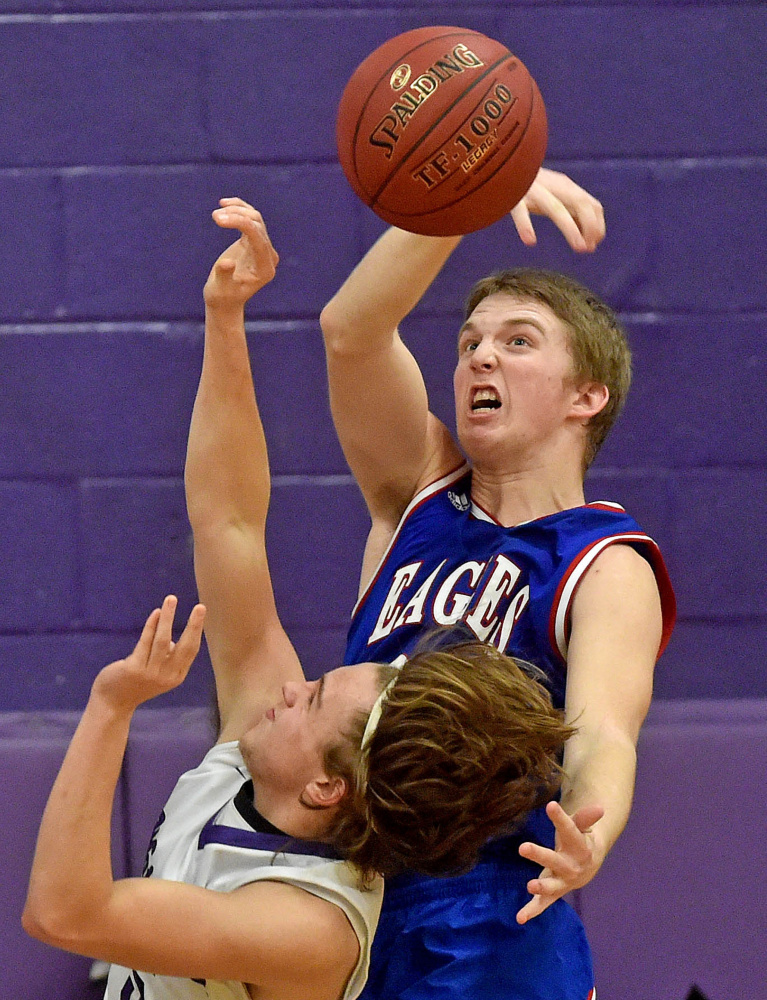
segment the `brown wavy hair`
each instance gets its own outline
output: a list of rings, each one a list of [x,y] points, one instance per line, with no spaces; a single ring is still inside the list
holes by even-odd
[[[477,282],[470,291],[463,310],[465,320],[485,297],[499,292],[524,300],[535,300],[543,303],[565,324],[568,334],[568,344],[573,360],[573,378],[576,384],[588,381],[598,382],[608,388],[609,398],[603,409],[589,420],[587,430],[584,469],[590,465],[623,407],[631,382],[631,354],[625,332],[612,309],[585,286],[566,275],[543,269],[518,268],[499,271]]]
[[[363,712],[342,744],[328,749],[325,762],[330,772],[343,775],[350,787],[329,837],[339,851],[359,868],[365,882],[377,873],[388,877],[406,870],[432,875],[451,875],[467,870],[476,862],[479,849],[494,836],[515,831],[531,810],[552,798],[561,783],[560,759],[564,743],[574,731],[553,706],[548,692],[529,673],[538,669],[511,659],[484,642],[466,641],[450,647],[416,653],[400,670],[380,666],[382,686],[390,677],[397,677],[386,698],[378,727],[364,750],[359,750],[366,719]]]

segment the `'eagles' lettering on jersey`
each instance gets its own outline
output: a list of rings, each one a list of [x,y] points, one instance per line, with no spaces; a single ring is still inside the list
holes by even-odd
[[[485,561],[467,560],[452,570],[441,580],[440,575],[447,561],[443,560],[423,579],[423,560],[399,567],[393,574],[390,586],[374,628],[368,640],[368,646],[389,636],[404,625],[418,625],[429,619],[441,626],[450,626],[462,621],[480,639],[494,645],[502,651],[507,648],[514,626],[529,600],[530,590],[529,585],[519,586],[522,570],[502,552]]]
[[[567,657],[572,606],[581,580],[604,549],[613,544],[629,544],[650,561],[658,581],[664,612],[664,644],[668,640],[674,620],[674,597],[658,547],[620,505],[606,500],[560,511],[510,527],[502,526],[471,500],[471,471],[463,466],[430,485],[413,498],[353,612],[344,662],[400,662],[417,648],[421,637],[432,629],[464,623],[470,632],[506,654],[530,661],[544,671],[555,705],[562,707],[565,698]]]

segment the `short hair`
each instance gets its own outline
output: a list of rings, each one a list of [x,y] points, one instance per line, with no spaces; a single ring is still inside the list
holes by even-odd
[[[623,407],[631,382],[631,354],[625,332],[612,309],[590,290],[569,276],[544,269],[519,268],[498,271],[478,281],[470,291],[465,304],[464,319],[468,318],[480,302],[489,295],[500,293],[524,300],[535,300],[543,303],[565,324],[568,334],[568,345],[573,361],[573,376],[576,381],[593,380],[608,387],[609,398],[604,408],[590,419],[587,429],[584,469],[590,465]]]
[[[415,653],[400,670],[382,666],[381,678],[397,677],[385,699],[380,721],[366,747],[360,751],[365,712],[356,721],[348,739],[357,741],[353,758],[333,747],[326,762],[332,772],[344,773],[350,786],[330,835],[337,849],[360,870],[364,883],[377,873],[387,877],[408,870],[430,875],[453,875],[469,869],[477,861],[479,851],[491,838],[517,830],[529,812],[554,796],[561,782],[560,760],[564,744],[574,730],[563,722],[563,713],[553,707],[549,693],[531,675],[522,661],[515,661],[484,642],[475,640]]]

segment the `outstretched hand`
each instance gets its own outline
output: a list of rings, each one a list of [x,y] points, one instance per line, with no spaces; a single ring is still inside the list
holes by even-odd
[[[548,217],[559,229],[572,249],[578,252],[593,252],[605,235],[605,221],[603,208],[600,202],[563,173],[542,167],[524,198],[510,213],[522,242],[529,246],[535,245],[537,238],[530,216],[534,214]]]
[[[605,813],[601,806],[585,806],[569,816],[557,802],[549,802],[546,811],[556,830],[555,850],[548,849],[528,842],[521,844],[518,851],[521,856],[542,866],[543,870],[537,878],[528,882],[527,888],[533,897],[516,915],[517,923],[522,924],[542,913],[547,907],[567,893],[588,883],[598,871],[604,856],[597,843],[592,828]]]
[[[236,229],[241,233],[240,238],[225,251],[214,264],[204,288],[205,304],[210,307],[230,305],[241,307],[261,288],[274,278],[279,257],[273,247],[261,214],[241,198],[222,198],[212,214],[214,220],[221,228]]]
[[[145,624],[138,642],[130,655],[103,668],[94,680],[93,693],[108,702],[114,707],[126,711],[132,711],[139,705],[180,685],[185,678],[199,650],[206,608],[199,603],[193,608],[186,626],[177,643],[172,640],[172,628],[177,602],[176,596],[167,596],[160,609],[153,610]]]

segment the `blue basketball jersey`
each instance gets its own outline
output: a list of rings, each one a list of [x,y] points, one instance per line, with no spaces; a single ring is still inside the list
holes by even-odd
[[[601,552],[611,544],[631,544],[654,568],[663,607],[662,650],[669,639],[675,616],[674,595],[657,545],[617,503],[589,503],[509,528],[503,527],[471,500],[471,470],[465,465],[420,492],[409,505],[373,577],[354,610],[344,662],[401,662],[431,627],[463,625],[507,654],[529,660],[545,672],[555,705],[564,706],[571,607],[579,582]],[[540,869],[518,855],[522,839],[553,847],[553,826],[541,808],[528,815],[523,831],[487,845],[475,870],[454,878],[434,879],[408,873],[387,882],[379,930],[374,940],[370,978],[361,1000],[562,1000],[594,1000],[596,995],[588,945],[580,919],[561,898],[523,928],[516,924],[515,913],[530,898],[525,885]]]
[[[463,623],[480,639],[490,642],[505,653],[530,661],[545,671],[555,705],[564,704],[567,650],[572,602],[582,576],[606,547],[616,543],[629,544],[647,558],[655,571],[663,606],[663,649],[673,627],[675,608],[673,593],[658,546],[617,503],[600,502],[566,510],[508,528],[502,526],[471,500],[471,473],[465,465],[420,492],[410,503],[372,579],[354,610],[344,662],[394,662],[410,653],[426,630]]]

